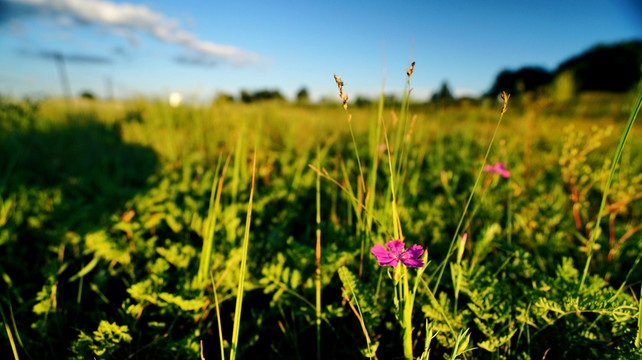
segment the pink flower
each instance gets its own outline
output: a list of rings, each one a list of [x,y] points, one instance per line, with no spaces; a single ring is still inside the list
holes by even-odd
[[[424,267],[424,261],[418,258],[423,254],[424,250],[420,245],[414,244],[406,250],[404,250],[404,243],[399,240],[392,240],[385,244],[389,250],[386,250],[383,245],[377,244],[372,247],[371,252],[376,256],[380,266],[389,266],[396,267],[400,261],[405,265],[411,267]]]
[[[505,164],[501,162],[499,162],[494,165],[485,165],[484,167],[484,171],[491,173],[495,173],[500,175],[505,178],[509,178],[510,176],[510,171],[507,170]]]

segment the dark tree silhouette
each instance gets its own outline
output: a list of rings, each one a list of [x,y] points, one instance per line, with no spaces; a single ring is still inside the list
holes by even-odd
[[[259,101],[270,100],[283,100],[284,98],[278,90],[270,90],[264,89],[251,93],[243,89],[240,94],[240,98],[242,102],[247,103]]]
[[[454,97],[446,81],[443,81],[439,91],[435,92],[431,97],[431,101],[434,102],[439,102],[443,104],[443,103],[450,102],[454,100]]]
[[[486,95],[491,97],[496,96],[503,91],[512,94],[519,94],[536,90],[543,86],[547,85],[553,80],[553,74],[545,69],[538,67],[525,67],[516,71],[504,70],[499,73],[494,83]]]
[[[366,107],[371,105],[372,104],[372,100],[366,96],[358,95],[355,100],[353,104],[357,107]]]
[[[599,45],[565,61],[552,73],[539,67],[523,67],[516,71],[504,70],[498,74],[494,83],[485,95],[493,97],[503,91],[513,94],[517,94],[537,90],[552,83],[554,79],[564,74],[571,74],[575,92],[591,91],[624,92],[629,90],[642,80],[642,41],[637,40],[610,45]]]
[[[303,87],[297,92],[296,97],[296,103],[300,105],[305,105],[309,103],[309,94],[307,88]]]
[[[234,102],[235,98],[231,95],[226,93],[218,93],[215,98],[214,102],[217,103],[225,103]]]
[[[596,91],[623,92],[627,91],[640,82],[642,73],[642,41],[632,41],[611,45],[599,45],[585,52],[562,63],[555,72],[559,74],[565,71],[570,71],[573,75],[576,91]]]
[[[93,92],[92,92],[89,90],[85,90],[81,92],[80,97],[84,99],[91,100],[95,100],[96,98],[96,97]]]
[[[241,90],[240,95],[240,100],[244,103],[248,103],[252,102],[252,96],[249,92],[245,90]]]

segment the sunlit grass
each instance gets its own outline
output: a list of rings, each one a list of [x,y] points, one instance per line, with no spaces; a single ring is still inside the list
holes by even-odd
[[[581,119],[571,111],[559,112],[543,102],[520,100],[497,118],[503,103],[490,100],[476,108],[419,106],[408,89],[400,104],[386,104],[383,89],[379,103],[363,108],[347,105],[301,107],[279,102],[248,104],[233,103],[175,107],[153,101],[66,104],[53,101],[41,103],[32,122],[19,120],[15,128],[3,123],[0,145],[18,155],[0,159],[0,169],[12,168],[11,175],[0,174],[0,247],[6,296],[17,302],[16,323],[3,315],[7,353],[22,357],[26,348],[50,359],[55,352],[86,351],[85,357],[107,348],[119,357],[158,358],[170,352],[178,357],[231,358],[332,358],[393,357],[510,358],[550,356],[615,357],[615,345],[633,355],[639,348],[641,333],[638,265],[640,204],[635,195],[641,191],[634,179],[641,169],[639,130],[614,116]],[[562,130],[569,122],[588,134],[592,126],[613,126],[613,137],[607,134],[585,158],[588,189],[577,214],[583,228],[578,230],[573,213],[572,188],[563,179],[560,157],[568,141]],[[402,273],[396,286],[387,283],[395,274],[379,268],[369,248],[395,238],[422,245],[427,250],[426,267]],[[607,181],[597,176],[610,149],[615,149],[620,170],[612,183],[629,181],[619,193],[631,195],[625,210],[588,239],[582,231],[600,223],[600,209],[616,200],[607,197]],[[134,339],[131,343],[110,344],[93,335],[102,320]],[[484,163],[506,162],[511,172],[510,182],[482,173]],[[141,162],[129,162],[152,148],[158,164],[143,172]],[[96,175],[84,172],[79,163],[117,165]],[[607,232],[622,240],[611,260]],[[56,177],[40,183],[33,172],[43,168]],[[27,255],[39,266],[25,268],[22,263]],[[616,146],[619,135],[628,136],[627,146]],[[100,146],[84,147],[101,138]],[[460,241],[462,232],[469,234],[466,243]],[[38,342],[45,335],[51,345]]]
[[[238,350],[238,339],[241,323],[241,314],[247,270],[248,250],[249,246],[250,230],[252,215],[252,210],[254,190],[255,184],[256,154],[255,154],[252,162],[250,192],[247,209],[247,214],[244,234],[242,242],[242,249],[240,269],[239,271],[240,275],[238,281],[238,289],[236,295],[236,305],[234,313],[233,333],[231,343],[230,360],[234,360]]]

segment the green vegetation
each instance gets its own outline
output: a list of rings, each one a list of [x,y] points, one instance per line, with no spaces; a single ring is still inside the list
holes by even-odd
[[[640,131],[633,122],[641,100],[633,94],[584,93],[560,100],[553,96],[512,96],[507,105],[493,100],[417,105],[405,98],[393,107],[381,100],[365,107],[313,106],[302,90],[296,105],[277,100],[243,103],[218,101],[207,107],[178,106],[142,100],[124,103],[92,101],[0,102],[0,309],[2,324],[0,350],[5,358],[36,359],[95,358],[118,359],[253,358],[323,359],[397,358],[446,359],[639,359],[642,354],[641,336],[642,172]],[[423,267],[382,267],[369,249],[394,239],[423,246]],[[511,175],[482,169],[497,163],[504,163]]]

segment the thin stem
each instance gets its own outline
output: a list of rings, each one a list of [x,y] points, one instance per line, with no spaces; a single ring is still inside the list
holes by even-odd
[[[357,145],[356,140],[351,122],[352,116],[350,113],[348,116],[348,122],[353,144],[356,157],[358,164],[360,175],[360,180],[361,180],[358,185],[361,186],[363,191],[365,192],[366,190],[365,179],[362,168],[361,162]]]
[[[388,161],[390,176],[391,200],[391,204],[393,228],[393,232],[395,239],[402,240],[398,223],[398,219],[396,205],[395,185],[394,178],[394,170],[392,156],[390,153],[390,148],[387,134],[387,130],[384,123],[382,118],[383,131],[387,150],[388,152]]]
[[[403,271],[402,278],[402,283],[403,299],[401,303],[402,309],[402,317],[403,339],[403,343],[404,355],[406,359],[413,359],[412,329],[412,316],[413,300],[410,294],[408,276],[409,278],[409,273],[407,267],[402,264]]]
[[[316,181],[316,248],[315,252],[316,264],[315,282],[316,292],[316,324],[317,360],[321,360],[321,208],[320,185],[320,174],[317,172]],[[320,159],[317,158],[317,166],[320,167]],[[319,148],[317,144],[317,155],[319,152]]]

